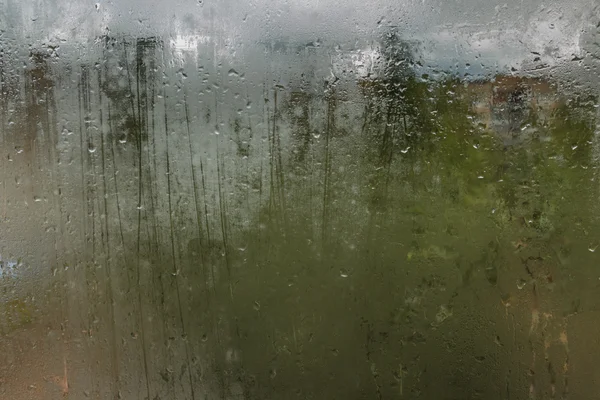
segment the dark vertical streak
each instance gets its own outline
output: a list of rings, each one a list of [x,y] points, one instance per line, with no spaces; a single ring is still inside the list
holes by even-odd
[[[193,153],[191,137],[190,120],[186,93],[184,88],[183,97],[184,95],[184,103],[186,126],[187,132],[190,167],[192,176],[193,194],[197,228],[198,232],[198,239],[200,244],[202,243],[202,227],[198,197],[198,185],[196,175],[196,173],[193,162]],[[202,271],[203,285],[206,281],[207,276],[206,273],[206,269],[203,250],[200,245],[202,263]]]
[[[138,297],[138,304],[140,312],[140,328],[142,343],[142,348],[147,396],[150,400],[150,384],[148,366],[148,360],[146,344],[145,321],[141,290],[141,262],[140,258],[141,250],[141,230],[142,208],[142,193],[143,189],[142,174],[142,139],[139,124],[136,123],[136,132],[138,159],[138,210],[137,233],[136,256],[137,291]],[[129,61],[127,53],[127,43],[124,41],[124,49],[126,69],[130,92],[131,108],[133,115],[133,119],[136,120],[131,81],[131,76],[129,68]]]
[[[143,154],[141,145],[142,141],[148,139],[147,130],[147,85],[146,68],[144,62],[144,50],[149,42],[145,39],[137,38],[136,43],[135,63],[136,69],[136,89],[137,109],[137,118],[136,122],[137,128],[139,146],[138,147],[139,155],[138,153],[140,187],[143,187],[142,178],[143,178],[142,165]],[[153,198],[152,185],[149,178],[150,170],[148,165],[148,177],[147,188],[151,202]],[[154,208],[150,207],[150,215],[154,220]],[[146,233],[150,238],[149,231],[150,227],[146,222]],[[145,106],[144,115],[142,117],[142,106]],[[149,149],[147,145],[148,160],[150,158]],[[146,219],[148,219],[148,211],[145,211]],[[141,86],[144,86],[142,93]],[[141,207],[141,202],[138,206]]]
[[[273,134],[277,157],[276,161],[277,165],[278,193],[280,199],[280,203],[281,211],[284,223],[285,225],[286,217],[285,185],[282,158],[281,144],[277,124],[278,108],[277,87],[274,92],[274,102],[273,125]]]
[[[275,149],[275,128],[271,129],[271,124],[275,125],[275,116],[273,116],[273,121],[269,116],[269,107],[270,106],[266,105],[267,119],[267,125],[269,148],[269,169],[270,175],[269,198],[269,217],[272,217],[276,209],[275,205],[276,193],[276,178]]]
[[[310,238],[315,237],[315,223],[314,225],[315,215],[313,197],[315,168],[314,167],[315,151],[313,145],[310,148],[310,157],[308,169],[309,171],[307,194],[307,201],[309,205],[310,227]]]
[[[217,168],[218,190],[219,200],[220,220],[222,236],[225,258],[226,269],[227,269],[229,281],[230,296],[233,298],[233,294],[231,278],[231,272],[229,260],[228,232],[227,225],[226,207],[223,190],[222,189],[222,170],[223,166],[221,165],[222,161],[220,154],[219,146],[217,141]]]
[[[109,307],[108,306],[111,334],[110,341],[111,351],[112,379],[115,386],[116,395],[120,392],[118,355],[117,346],[116,320],[114,308],[114,300],[112,278],[111,268],[112,258],[111,260],[110,229],[108,219],[108,208],[106,172],[106,161],[105,142],[106,138],[104,126],[102,94],[99,90],[98,100],[99,102],[99,117],[101,136],[100,144],[101,146],[100,150],[102,155],[101,161],[103,190],[105,227],[104,232],[106,243],[106,254],[104,270],[105,270],[107,291]],[[98,87],[102,88],[102,76],[100,72],[98,74]]]
[[[154,73],[156,64],[156,39],[147,40],[138,38],[137,49],[138,98],[138,107],[139,123],[142,128],[144,138],[147,142],[146,150],[147,162],[147,187],[150,204],[149,208],[146,212],[152,220],[152,226],[147,227],[148,230],[152,229],[152,235],[148,234],[148,238],[153,237],[150,241],[150,247],[154,246],[153,252],[158,253],[158,228],[156,212],[155,213],[157,200],[154,198],[158,192],[157,184],[155,179],[157,167],[156,162],[155,123],[154,119],[155,77]],[[149,114],[152,115],[152,154],[149,143],[150,139],[149,124]],[[150,83],[151,91],[151,102],[148,101],[148,70],[152,71]],[[153,50],[153,53],[146,53],[147,49]],[[145,109],[142,116],[142,102]],[[149,68],[145,65],[149,61]],[[144,62],[144,56],[148,58]],[[144,87],[140,90],[140,85]]]
[[[115,146],[112,139],[109,142],[111,151],[111,155],[113,167],[113,178],[115,189],[115,197],[117,210],[117,214],[119,225],[119,230],[124,259],[126,265],[130,265],[127,261],[127,252],[125,247],[125,243],[122,222],[121,210],[120,205],[120,199],[118,181],[118,168],[116,162]],[[113,121],[111,107],[109,104],[108,109],[109,131],[109,137],[114,139]],[[131,284],[130,275],[131,274],[127,273],[128,281],[128,289],[131,290]]]
[[[210,228],[209,229],[208,216],[208,204],[206,196],[206,189],[205,176],[202,159],[201,161],[200,159],[201,182],[202,183],[203,195],[204,210],[205,218],[206,231],[207,239],[207,243],[211,243]]]
[[[91,277],[87,275],[93,272],[93,268],[89,266],[87,258],[88,256],[88,239],[87,222],[90,197],[88,183],[85,178],[85,168],[86,148],[87,128],[83,116],[89,108],[89,100],[87,96],[88,82],[89,76],[86,67],[82,66],[78,92],[79,94],[79,109],[80,133],[82,181],[82,194],[83,202],[82,206],[84,211],[83,217],[84,235],[84,255],[85,275],[85,284],[87,299],[86,305],[87,311],[87,329],[91,329],[93,317],[93,305],[90,301],[94,294],[92,291],[93,283]],[[93,372],[92,361],[89,359],[88,368],[88,372],[93,388],[95,375]],[[85,346],[88,353],[90,350],[90,344],[88,341]],[[92,262],[94,256],[92,251]]]
[[[96,253],[96,211],[95,200],[99,199],[96,193],[97,184],[96,167],[96,157],[94,140],[93,135],[88,135],[88,149],[95,149],[92,151],[87,151],[91,166],[91,174],[92,182],[90,191],[92,214],[92,259],[95,263]],[[90,118],[91,112],[91,106],[89,82],[90,76],[88,75],[87,79],[86,96],[87,100],[86,109],[87,124],[91,124]],[[86,131],[88,128],[86,125]]]
[[[124,46],[125,62],[130,95],[131,110],[134,121],[136,138],[137,152],[138,158],[137,162],[138,172],[138,202],[137,206],[138,210],[138,227],[137,231],[138,233],[137,240],[139,249],[140,235],[140,230],[142,214],[143,179],[142,178],[143,174],[142,167],[142,135],[139,117],[136,117],[136,108],[134,104],[134,98],[131,80],[131,75],[129,67],[129,62],[127,50],[127,42],[124,42]],[[137,85],[139,96],[139,82]]]
[[[222,160],[220,155],[219,138],[216,136],[216,149],[217,155],[216,159],[217,163],[217,172],[218,188],[219,204],[220,222],[225,260],[225,264],[227,273],[229,293],[231,302],[233,302],[233,293],[232,278],[229,257],[228,235],[227,228],[226,209],[223,191],[222,174]],[[225,382],[222,376],[219,376],[222,387],[222,398],[225,399]],[[219,343],[221,343],[220,338],[219,339]]]
[[[251,206],[251,185],[252,187],[250,168],[250,160],[253,149],[252,146],[253,133],[252,126],[252,122],[249,113],[246,113],[247,121],[247,127],[249,131],[248,139],[248,148],[246,164],[246,182],[248,183],[247,187],[246,200],[247,212],[249,216],[252,213]],[[248,91],[248,86],[246,83],[246,97],[247,105],[250,101],[250,97]]]
[[[202,238],[202,227],[199,208],[198,199],[198,186],[197,182],[195,169],[193,163],[193,153],[191,137],[190,120],[186,94],[185,89],[183,94],[184,98],[184,106],[186,125],[188,144],[190,166],[192,177],[193,194],[197,228],[200,241]]]
[[[397,121],[399,117],[395,108],[390,105],[387,116],[384,131],[384,143],[382,147],[382,162],[386,169],[385,183],[382,192],[382,197],[383,201],[386,201],[389,191],[389,185],[391,178],[391,166],[394,159],[394,139],[396,135]],[[411,182],[415,183],[415,180],[411,178]]]
[[[49,153],[51,180],[55,187],[54,206],[55,217],[60,228],[54,230],[54,258],[55,268],[59,268],[60,262],[59,254],[64,254],[64,242],[65,228],[63,220],[62,204],[61,181],[59,171],[60,160],[58,159],[56,154],[58,146],[58,134],[56,131],[56,104],[53,91],[49,90],[46,94],[46,127],[51,143],[49,147]],[[60,306],[60,321],[67,321],[68,305],[69,298],[68,294],[61,291],[58,298]],[[61,353],[66,354],[65,344],[61,342]],[[49,120],[52,115],[52,121]]]
[[[158,243],[159,239],[157,217],[155,212],[158,201],[156,197],[159,192],[157,180],[155,177],[158,169],[157,164],[156,137],[155,98],[156,100],[156,74],[153,72],[151,81],[151,93],[150,112],[152,120],[151,121],[152,143],[152,155],[148,154],[148,159],[152,161],[152,165],[148,165],[149,173],[149,178],[151,182],[150,187],[150,207],[152,211],[154,240],[155,252],[158,253]],[[156,65],[156,51],[151,59],[150,66],[150,71],[151,71],[155,71]],[[148,153],[150,150],[148,145],[148,147]],[[147,137],[150,137],[149,132]]]
[[[371,99],[369,98],[365,107],[365,110],[363,116],[363,122],[361,130],[361,133],[364,135],[367,130],[367,126],[371,121],[371,116],[373,108],[373,104]]]
[[[325,251],[328,239],[329,209],[330,195],[329,191],[331,168],[330,140],[333,132],[335,120],[334,119],[335,101],[333,93],[330,93],[328,100],[327,117],[325,133],[325,152],[324,175],[323,204],[322,225],[322,242],[323,248]]]
[[[159,228],[159,219],[155,210],[159,204],[159,187],[158,172],[157,131],[157,126],[161,126],[160,121],[156,114],[157,97],[160,90],[156,88],[158,83],[156,61],[158,56],[158,52],[155,48],[155,52],[150,59],[151,82],[150,105],[149,111],[151,120],[149,124],[148,140],[152,139],[152,153],[148,161],[153,160],[148,166],[150,185],[150,205],[152,220],[153,239],[151,241],[151,253],[157,261],[162,263],[162,255],[161,248],[159,244],[161,236]],[[158,268],[152,277],[152,284],[154,291],[154,295],[160,305],[160,313],[161,321],[160,328],[161,338],[167,337],[168,314],[165,296],[165,282],[163,270]],[[168,349],[165,349],[165,354],[168,355]],[[161,52],[165,49],[161,46]]]
[[[264,162],[264,146],[260,145],[260,156],[259,179],[259,198],[258,209],[260,210],[262,206],[263,192],[263,184]],[[267,115],[267,122],[268,120],[268,112],[267,108],[266,103],[263,103],[262,118],[263,123],[266,115]],[[267,127],[267,134],[269,134],[268,126]],[[267,124],[268,125],[268,121]]]
[[[142,132],[146,132],[145,131],[146,126],[142,122],[141,110],[142,102],[140,90],[140,81],[143,79],[145,85],[145,70],[142,57],[143,55],[143,46],[137,43],[136,56],[136,88],[137,110],[137,120],[138,132],[140,135],[139,141],[142,142]],[[141,158],[141,150],[140,152],[140,160]],[[129,73],[128,78],[129,80]],[[134,116],[135,119],[135,113]]]
[[[92,262],[95,262],[96,248],[96,217],[95,212],[96,208],[94,203],[96,198],[95,194],[96,186],[95,159],[93,151],[88,151],[84,148],[81,153],[86,155],[88,161],[87,164],[90,174],[84,190],[86,191],[86,198],[87,210],[91,212],[91,226]],[[83,65],[81,67],[81,87],[80,85],[82,104],[82,111],[80,105],[80,110],[83,114],[83,128],[85,132],[85,141],[87,146],[87,150],[94,149],[93,135],[87,135],[89,126],[91,122],[90,118],[91,114],[90,86],[90,72],[87,66]],[[80,113],[80,122],[82,116]]]
[[[167,193],[170,233],[170,237],[172,260],[173,272],[175,283],[179,317],[183,336],[186,355],[187,367],[192,399],[195,400],[195,392],[191,368],[191,357],[190,357],[188,341],[182,307],[179,283],[179,273],[176,260],[175,237],[173,218],[171,180],[171,178],[169,144],[169,132],[167,110],[167,95],[166,90],[163,96],[164,102],[164,122],[165,126],[166,152]]]
[[[219,205],[220,221],[223,245],[223,251],[225,262],[229,292],[229,298],[232,304],[234,299],[229,248],[229,241],[227,217],[227,203],[224,194],[223,186],[224,176],[224,163],[220,153],[220,137],[215,135],[216,147],[216,153],[217,175],[218,184],[217,186],[219,201]],[[218,127],[221,120],[218,97],[218,93],[215,91],[214,103],[215,101],[215,126]],[[220,380],[222,391],[222,398],[225,398],[225,393],[226,393],[224,376],[220,375]],[[238,332],[237,319],[234,314],[235,327]],[[218,343],[222,345],[221,337],[218,337]],[[220,77],[220,73],[217,71],[217,77]]]
[[[79,119],[80,141],[80,160],[81,178],[81,182],[82,214],[82,235],[84,242],[84,252],[87,248],[87,211],[86,193],[85,170],[85,149],[84,145],[85,141],[85,134],[83,121],[82,116],[82,90],[83,76],[81,76],[78,90],[79,110]]]
[[[366,236],[367,238],[367,246],[378,245],[372,243],[373,234],[373,230],[377,223],[377,219],[382,214],[378,211],[386,204],[388,192],[388,188],[391,177],[391,166],[393,159],[393,138],[395,134],[396,110],[395,104],[391,99],[387,104],[385,111],[385,118],[383,121],[384,125],[381,142],[379,146],[379,152],[377,162],[378,170],[383,169],[385,173],[385,177],[377,172],[372,184],[376,188],[372,196],[372,204],[374,207],[374,212],[370,213]],[[373,122],[372,118],[369,123]]]
[[[6,114],[8,102],[8,93],[6,79],[6,74],[4,70],[4,52],[0,49],[0,54],[3,58],[0,58],[0,100],[2,108],[0,114],[1,121],[0,128],[1,126],[0,137],[1,142],[4,146],[6,143],[7,121]],[[6,212],[8,197],[6,194],[6,169],[4,166],[4,157],[1,157],[2,163],[0,164],[0,168],[2,172],[2,192],[3,196],[2,213],[2,220],[6,220]]]

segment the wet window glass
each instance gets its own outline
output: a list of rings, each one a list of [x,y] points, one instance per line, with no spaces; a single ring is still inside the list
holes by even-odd
[[[272,399],[593,399],[599,391],[600,273],[598,82],[600,9],[593,0],[363,2],[356,0],[337,1],[129,0],[118,1],[0,0],[0,399],[145,399],[149,400]]]

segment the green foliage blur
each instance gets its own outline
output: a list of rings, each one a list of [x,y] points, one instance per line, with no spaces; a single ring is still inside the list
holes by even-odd
[[[478,122],[479,117],[472,107],[475,101],[470,82],[451,75],[436,80],[415,74],[415,56],[394,30],[389,30],[381,38],[383,74],[359,82],[366,100],[364,130],[369,142],[367,156],[377,171],[371,178],[371,184],[377,187],[371,199],[373,209],[383,210],[388,183],[392,174],[410,182],[413,190],[427,191],[438,185],[440,194],[456,204],[488,212],[494,210],[496,223],[503,227],[512,224],[528,228],[542,236],[551,234],[573,203],[585,209],[585,202],[592,202],[595,191],[589,189],[593,179],[592,148],[595,125],[595,108],[597,95],[556,92],[549,94],[551,105],[544,110],[528,97],[518,99],[516,94],[503,103],[490,106],[492,117],[500,121],[490,126]],[[522,109],[512,121],[507,121],[506,110],[512,108]],[[505,132],[496,125],[508,126],[515,121],[519,127]]]

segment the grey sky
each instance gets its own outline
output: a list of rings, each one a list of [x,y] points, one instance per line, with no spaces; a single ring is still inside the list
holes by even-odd
[[[45,39],[65,41],[79,40],[102,33],[107,29],[135,34],[200,35],[213,35],[230,38],[234,43],[250,46],[258,40],[283,38],[294,41],[307,41],[319,38],[343,44],[347,47],[376,36],[377,30],[388,25],[398,26],[406,37],[422,42],[422,54],[427,64],[447,68],[457,65],[461,69],[467,62],[475,72],[483,64],[486,68],[528,67],[527,63],[539,57],[538,64],[552,65],[584,55],[586,50],[594,51],[593,39],[600,13],[598,3],[593,0],[563,0],[557,1],[525,0],[492,1],[486,0],[411,0],[401,1],[379,0],[304,0],[300,1],[262,0],[123,0],[117,1],[95,0],[91,1],[71,0],[0,0],[3,13],[1,18],[15,29],[23,28],[30,41]]]

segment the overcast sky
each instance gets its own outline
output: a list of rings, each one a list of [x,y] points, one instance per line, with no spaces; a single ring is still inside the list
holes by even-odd
[[[192,35],[212,35],[229,36],[239,43],[249,46],[263,38],[309,41],[317,38],[342,44],[346,48],[351,48],[358,41],[374,37],[382,27],[395,24],[408,39],[415,39],[422,43],[421,54],[427,64],[447,68],[457,64],[460,69],[468,62],[475,71],[483,65],[487,68],[523,67],[539,58],[537,64],[553,64],[585,55],[587,51],[595,51],[594,37],[598,35],[596,26],[600,18],[600,6],[596,0],[562,0],[558,1],[524,0],[495,1],[491,0],[405,0],[288,0],[121,0],[117,1],[95,0],[1,0],[3,24],[30,36],[29,40],[46,39],[67,41],[78,40],[99,34],[107,29],[135,34]]]

